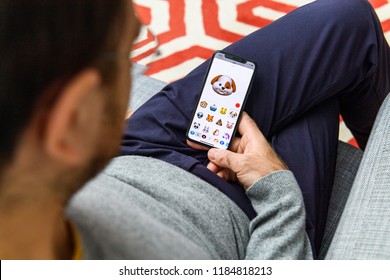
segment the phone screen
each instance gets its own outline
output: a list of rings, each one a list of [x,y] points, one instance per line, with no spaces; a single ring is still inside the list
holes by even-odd
[[[211,147],[223,149],[228,149],[231,141],[234,136],[241,113],[251,86],[255,70],[255,63],[228,53],[219,51],[215,52],[207,73],[199,100],[187,133],[187,137],[190,141]]]

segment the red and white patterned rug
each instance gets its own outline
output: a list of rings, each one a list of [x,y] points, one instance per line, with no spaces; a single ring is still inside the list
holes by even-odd
[[[132,52],[132,60],[150,67],[145,74],[169,83],[180,78],[212,55],[215,50],[223,48],[250,33],[270,23],[296,8],[313,1],[314,0],[133,0],[137,14],[144,26]],[[390,42],[390,4],[388,0],[370,0],[380,18],[386,37]],[[354,140],[342,120],[339,139],[354,144]]]

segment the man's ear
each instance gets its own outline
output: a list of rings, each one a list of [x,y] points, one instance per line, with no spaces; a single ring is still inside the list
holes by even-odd
[[[101,92],[101,78],[99,72],[94,69],[88,69],[81,72],[70,80],[65,86],[61,92],[58,99],[48,115],[43,137],[43,147],[49,157],[68,165],[77,166],[83,164],[91,155],[94,151],[95,144],[99,136],[102,115],[104,107],[103,95]]]

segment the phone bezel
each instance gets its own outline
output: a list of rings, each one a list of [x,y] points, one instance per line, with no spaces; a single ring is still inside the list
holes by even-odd
[[[189,136],[193,121],[198,108],[197,107],[202,97],[202,93],[205,86],[206,86],[207,78],[213,62],[217,54],[221,53],[230,60],[236,61],[240,63],[244,63],[247,64],[248,62],[253,64],[253,73],[241,107],[239,111],[236,123],[235,123],[231,137],[232,140],[229,142],[229,146],[225,149],[230,149],[234,137],[235,137],[241,117],[242,113],[243,112],[249,95],[251,91],[255,75],[257,70],[257,66],[256,62],[231,53],[224,51],[218,50],[214,52],[214,53],[209,63],[208,68],[203,81],[200,94],[196,101],[196,105],[193,111],[191,116],[189,125],[187,129],[186,136],[187,140],[205,147],[211,148],[215,148],[222,149],[219,147],[217,147],[208,143],[203,142],[192,139]]]

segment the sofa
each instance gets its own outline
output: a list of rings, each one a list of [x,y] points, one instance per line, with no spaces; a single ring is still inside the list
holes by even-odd
[[[360,150],[346,143],[339,141],[335,178],[330,203],[326,228],[319,255],[319,259],[390,259],[390,100],[388,96],[381,107],[371,133],[370,138],[364,153]],[[135,110],[166,85],[166,83],[144,75],[145,67],[139,64],[134,64],[132,72],[132,87],[129,108]]]

